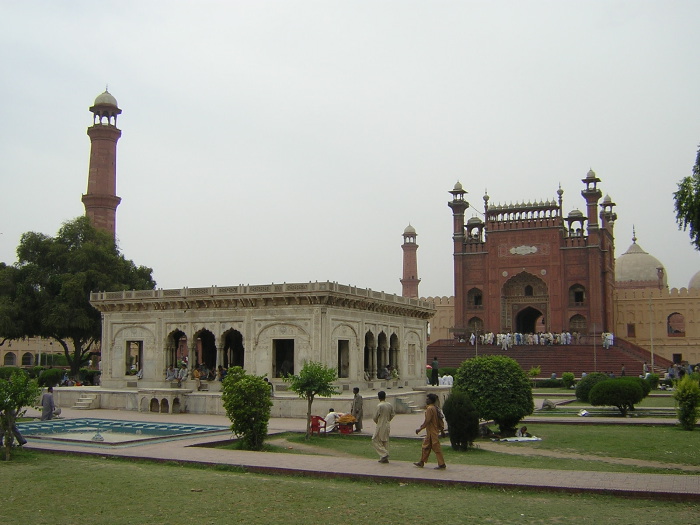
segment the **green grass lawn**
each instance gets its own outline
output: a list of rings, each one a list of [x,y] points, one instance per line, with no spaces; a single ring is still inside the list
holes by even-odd
[[[612,464],[603,460],[607,458],[625,458],[641,461],[654,461],[666,464],[700,466],[700,432],[689,432],[668,426],[566,425],[532,423],[527,426],[532,435],[540,436],[543,441],[518,443],[497,443],[502,452],[476,448],[467,452],[458,452],[451,449],[448,439],[443,440],[443,449],[447,463],[546,469],[652,473],[683,473],[677,469],[638,465]],[[276,446],[273,450],[292,453],[304,453],[306,444],[338,453],[368,459],[376,457],[368,435],[345,435],[332,434],[305,439],[303,434],[288,433],[276,437],[288,440],[292,448]],[[420,454],[420,440],[395,438],[390,441],[391,458],[400,461],[417,461]],[[594,459],[574,459],[510,454],[514,449],[526,453],[530,450],[552,451],[567,454],[591,455]],[[236,446],[228,443],[224,448]]]
[[[244,473],[230,469],[202,468],[160,463],[40,453],[35,451],[19,451],[10,463],[0,463],[0,484],[3,488],[3,500],[0,506],[0,522],[39,525],[89,523],[94,525],[207,524],[295,524],[344,523],[395,525],[437,522],[443,525],[471,523],[509,524],[514,523],[620,523],[691,523],[696,521],[700,505],[684,503],[630,499],[607,496],[456,487],[437,487],[421,484],[391,482],[381,483]]]

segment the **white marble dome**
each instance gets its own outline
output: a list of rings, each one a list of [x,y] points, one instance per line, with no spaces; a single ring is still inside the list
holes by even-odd
[[[700,289],[700,271],[698,271],[698,272],[694,274],[689,283],[688,288],[689,289],[695,288]]]
[[[642,249],[636,242],[635,237],[632,244],[625,253],[621,255],[616,259],[615,266],[615,281],[620,284],[629,283],[638,283],[642,286],[648,286],[659,287],[659,268],[663,269],[661,284],[663,287],[667,287],[667,275],[664,266],[659,260]]]

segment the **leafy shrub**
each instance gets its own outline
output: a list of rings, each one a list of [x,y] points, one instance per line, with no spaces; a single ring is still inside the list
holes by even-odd
[[[514,435],[516,426],[522,418],[533,413],[534,407],[531,385],[525,373],[516,361],[509,357],[493,355],[474,357],[463,362],[455,374],[453,389],[465,392],[473,403],[481,418],[486,419],[493,419],[498,425],[501,435]]]
[[[461,391],[452,391],[443,404],[443,411],[448,426],[451,445],[454,450],[461,451],[466,451],[473,445],[473,441],[479,436],[479,414],[467,394]]]
[[[646,398],[649,394],[651,390],[651,383],[647,380],[636,376],[634,377],[629,377],[621,378],[622,380],[626,380],[635,382],[639,384],[642,389],[643,394],[643,398]]]
[[[564,383],[562,379],[542,379],[544,380],[539,380],[535,382],[536,388],[564,388]]]
[[[700,386],[696,380],[688,375],[682,379],[677,381],[675,390],[673,396],[676,402],[678,418],[681,426],[685,430],[694,430],[698,419],[698,408],[700,404]]]
[[[19,367],[15,367],[7,366],[5,367],[0,367],[0,379],[2,379],[9,380],[13,373],[17,373],[23,370]]]
[[[607,375],[599,372],[594,372],[588,374],[578,382],[575,392],[577,400],[584,402],[589,402],[589,394],[592,388],[598,383],[610,379]]]
[[[61,369],[55,368],[43,370],[40,374],[38,380],[39,386],[46,387],[50,387],[57,386],[60,382],[63,372]]]
[[[564,384],[564,387],[568,389],[573,385],[575,381],[575,377],[574,373],[570,372],[564,372],[562,375],[562,380]]]
[[[234,434],[240,437],[242,448],[250,450],[261,450],[266,436],[272,403],[270,399],[270,387],[262,376],[247,375],[241,367],[232,367],[222,382],[222,400],[227,415],[232,422],[231,428]]]
[[[588,395],[590,403],[594,406],[616,406],[620,411],[622,416],[626,416],[629,409],[633,409],[634,404],[638,403],[644,398],[642,387],[638,382],[628,380],[632,378],[623,378],[619,379],[611,379],[599,382],[593,386]]]
[[[646,378],[650,385],[652,390],[653,390],[657,389],[659,384],[660,378],[658,374],[656,374],[650,373]]]

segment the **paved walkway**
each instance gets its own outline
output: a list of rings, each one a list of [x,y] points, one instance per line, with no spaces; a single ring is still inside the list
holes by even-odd
[[[437,471],[430,468],[418,469],[409,462],[393,461],[387,464],[380,464],[373,460],[334,456],[269,453],[226,450],[194,446],[213,441],[212,436],[182,439],[122,448],[98,448],[29,439],[28,449],[102,456],[106,455],[133,458],[217,465],[222,464],[241,467],[254,472],[380,480],[413,483],[446,484],[570,492],[587,492],[656,499],[673,499],[681,501],[700,501],[700,476],[552,470],[470,465],[449,465],[446,470]],[[63,409],[62,418],[90,418],[229,426],[229,420],[225,416],[190,414],[162,414],[109,410],[84,411]],[[416,438],[415,431],[422,421],[422,414],[396,416],[392,423],[392,436]],[[269,432],[303,431],[306,423],[301,419],[272,418],[269,424]],[[374,429],[373,421],[365,420],[364,429],[368,439]],[[587,418],[586,424],[598,419],[608,424],[610,418]],[[29,410],[27,416],[39,416],[36,412]],[[652,423],[647,417],[646,424]]]

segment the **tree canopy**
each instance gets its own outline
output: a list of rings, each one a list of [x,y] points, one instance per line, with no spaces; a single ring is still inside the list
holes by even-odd
[[[678,184],[678,191],[674,192],[676,219],[680,229],[689,230],[690,239],[695,248],[700,250],[700,147],[697,153],[695,164],[692,169],[692,174],[683,178]]]
[[[337,380],[337,373],[336,369],[327,367],[321,363],[312,361],[305,363],[298,375],[288,375],[282,379],[290,384],[290,389],[296,393],[302,398],[307,399],[307,427],[306,436],[308,440],[310,435],[311,415],[311,409],[313,401],[316,396],[328,397],[339,394],[333,383]]]
[[[37,232],[28,232],[22,235],[17,250],[18,261],[13,265],[0,264],[0,341],[30,337],[44,337],[56,340],[63,348],[73,375],[77,375],[81,365],[100,341],[101,331],[101,315],[89,302],[91,292],[155,288],[151,268],[136,265],[121,254],[111,234],[95,229],[86,217],[80,217],[63,224],[54,238]]]
[[[8,379],[0,378],[0,428],[2,428],[4,439],[2,445],[5,450],[5,460],[9,460],[10,456],[11,446],[14,438],[13,431],[15,424],[16,418],[22,414],[25,407],[35,403],[40,392],[36,380],[30,380],[29,375],[22,370],[15,370]]]

